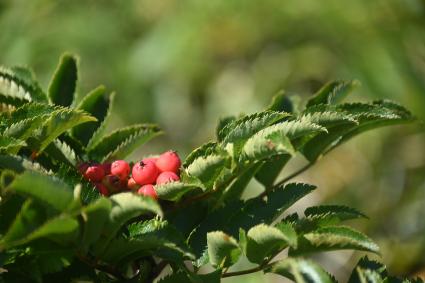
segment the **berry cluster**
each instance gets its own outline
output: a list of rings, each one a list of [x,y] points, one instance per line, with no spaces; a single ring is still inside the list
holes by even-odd
[[[105,196],[122,191],[128,190],[132,190],[142,195],[158,199],[154,185],[159,185],[180,180],[179,171],[181,165],[181,161],[177,153],[173,151],[168,151],[157,157],[146,158],[134,164],[131,169],[130,164],[123,160],[117,160],[111,163],[105,163],[101,164],[95,163],[81,163],[78,168],[85,179],[93,183],[100,193]]]

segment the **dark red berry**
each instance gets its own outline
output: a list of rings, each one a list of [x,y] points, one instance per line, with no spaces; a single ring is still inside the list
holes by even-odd
[[[100,182],[103,178],[106,175],[102,166],[98,164],[96,164],[94,165],[88,166],[88,167],[84,173],[85,174],[83,174],[86,179],[93,182]]]
[[[102,166],[105,172],[105,175],[107,175],[111,174],[111,163],[103,163]]]
[[[118,192],[127,188],[127,181],[125,180],[121,180],[118,176],[114,175],[108,175],[103,178],[102,183],[107,187],[110,192]]]
[[[135,190],[139,188],[141,186],[137,184],[135,180],[132,177],[128,179],[127,184],[128,189]]]
[[[172,151],[167,151],[161,155],[155,163],[157,167],[161,172],[165,172],[169,171],[171,172],[178,173],[181,165],[181,161],[179,157],[176,152]]]
[[[158,177],[156,181],[156,184],[159,185],[171,182],[178,181],[180,180],[179,176],[173,172],[168,171],[166,172],[162,172]]]
[[[136,183],[140,185],[153,184],[155,183],[156,179],[159,174],[159,172],[154,162],[144,162],[142,161],[137,163],[133,166],[132,173],[132,177],[136,182]]]
[[[109,191],[107,187],[104,184],[100,183],[96,183],[95,186],[100,193],[105,196],[108,196],[109,195]]]
[[[158,199],[158,197],[155,190],[154,186],[150,184],[148,184],[143,186],[138,190],[138,194],[145,196],[150,197],[156,200]]]
[[[89,163],[83,162],[85,163],[80,163],[77,167],[79,172],[84,175],[88,167],[90,166]]]
[[[111,174],[117,176],[122,180],[127,180],[128,176],[130,173],[130,167],[128,163],[126,161],[122,160],[115,160],[111,165]]]

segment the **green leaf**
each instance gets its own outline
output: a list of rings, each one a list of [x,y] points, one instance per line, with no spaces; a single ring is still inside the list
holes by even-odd
[[[35,151],[40,152],[44,150],[51,142],[65,132],[73,127],[86,122],[95,121],[96,119],[86,113],[77,110],[61,109],[55,111],[51,113],[49,117],[43,124],[34,134],[28,142],[29,146]]]
[[[19,122],[11,124],[3,131],[3,135],[6,136],[22,140],[27,140],[33,133],[35,131],[42,125],[45,120],[45,117],[41,116],[37,116],[39,117],[35,117],[19,121]]]
[[[254,134],[259,131],[272,124],[290,115],[288,114],[271,111],[264,111],[249,115],[244,117],[226,125],[222,130],[218,136],[223,136],[222,144],[234,143],[235,147],[239,147],[249,138]]]
[[[201,157],[197,158],[186,168],[185,172],[190,176],[198,178],[205,186],[207,188],[211,188],[218,177],[223,170],[226,164],[227,159],[226,156],[214,154],[205,157]]]
[[[304,147],[303,152],[307,159],[311,161],[315,160],[321,155],[326,153],[346,141],[359,134],[368,130],[374,129],[385,126],[406,123],[415,121],[415,119],[408,110],[393,102],[387,101],[376,101],[372,103],[351,103],[332,106],[328,108],[331,111],[335,111],[340,113],[346,117],[357,121],[354,123],[348,119],[330,128],[328,126],[329,132],[327,135],[323,134],[319,135],[308,142]],[[316,110],[324,107],[320,106]]]
[[[209,142],[202,145],[191,152],[186,158],[183,164],[183,167],[186,168],[197,159],[201,157],[206,157],[210,155],[224,153],[224,149],[220,148],[217,142]]]
[[[23,239],[13,243],[16,245],[21,245],[34,240],[42,238],[47,238],[51,240],[65,245],[71,241],[76,239],[78,232],[79,228],[79,224],[77,220],[67,215],[61,215],[54,218],[45,222],[45,223]]]
[[[4,246],[24,238],[30,234],[43,224],[47,216],[42,206],[34,201],[30,199],[25,201],[15,219],[5,234],[0,240],[0,247]]]
[[[222,198],[221,196],[221,201],[230,201],[236,199],[240,199],[247,186],[253,177],[263,165],[261,162],[259,162],[245,169],[237,178],[223,193]]]
[[[36,117],[46,117],[56,110],[65,109],[61,107],[48,105],[46,104],[31,102],[33,103],[27,103],[23,105],[8,113],[1,113],[1,118],[0,123],[2,131],[3,131],[12,124],[21,122],[21,121],[29,119],[33,119]]]
[[[299,242],[298,248],[294,250],[290,250],[290,255],[297,255],[306,254],[314,252],[329,251],[335,250],[350,249],[373,252],[379,254],[379,247],[369,238],[360,232],[344,226],[325,226],[303,235]]]
[[[50,102],[57,105],[66,106],[71,106],[73,102],[77,86],[78,75],[77,68],[77,58],[70,54],[65,54],[61,56],[60,61],[56,70],[53,76],[49,85],[48,91],[48,95]]]
[[[347,95],[360,85],[359,81],[355,80],[350,81],[334,81],[330,82],[325,85],[308,101],[307,106],[308,107],[319,104],[336,104],[343,100]]]
[[[292,157],[288,154],[284,154],[280,155],[277,155],[273,156],[265,161],[265,162],[258,171],[255,176],[256,180],[262,184],[267,188],[272,186],[275,182],[275,181],[280,174],[284,167],[290,159]]]
[[[38,85],[39,84],[31,84],[26,80],[25,80],[19,75],[14,71],[10,69],[0,67],[0,102],[6,104],[15,106],[19,106],[31,101],[45,101],[46,97]]]
[[[128,237],[132,239],[136,239],[141,241],[155,239],[162,241],[156,249],[158,249],[151,252],[163,258],[178,262],[185,259],[194,259],[194,257],[182,234],[173,225],[166,221],[155,219],[151,219],[151,220],[133,223],[128,226],[129,235]]]
[[[118,238],[111,241],[104,253],[99,257],[104,261],[122,265],[125,263],[148,256],[155,256],[176,262],[180,262],[187,259],[192,259],[191,254],[177,246],[176,244],[166,240],[166,239],[150,236],[139,236],[141,237],[129,239]]]
[[[113,195],[109,198],[112,203],[112,207],[110,213],[108,221],[105,225],[100,238],[95,247],[96,251],[99,253],[103,251],[122,226],[128,221],[138,216],[149,213],[154,213],[162,216],[162,211],[158,203],[150,198],[134,194],[130,192],[126,192]]]
[[[334,283],[337,281],[332,277],[317,264],[309,260],[301,258],[287,258],[278,262],[274,263],[265,270],[266,273],[273,273],[281,275],[290,279],[298,283],[308,283],[312,282],[317,283]]]
[[[223,228],[218,228],[233,235],[237,235],[239,228],[247,229],[253,226],[261,223],[270,224],[275,220],[287,209],[304,196],[313,191],[316,187],[311,185],[299,183],[292,183],[282,186],[267,194],[267,201],[260,198],[255,198],[247,201],[242,209],[234,211],[234,215],[228,217],[228,221],[223,223]]]
[[[220,207],[212,211],[207,215],[206,215],[198,221],[196,228],[192,230],[188,239],[188,243],[193,249],[197,257],[200,257],[205,250],[207,244],[205,235],[209,232],[219,230],[229,232],[228,220],[234,215],[238,212],[240,212],[244,204],[245,203],[239,200],[237,201],[232,201],[225,203]],[[236,237],[238,233],[233,233],[232,236]],[[236,229],[236,225],[233,227],[231,227]],[[236,221],[230,224],[237,223]],[[207,255],[207,251],[205,254]]]
[[[221,118],[220,118],[217,124],[216,131],[217,140],[222,141],[220,138],[220,133],[223,129],[225,127],[230,123],[234,122],[237,118],[234,116],[229,116]]]
[[[383,280],[388,276],[386,271],[386,267],[382,264],[375,261],[371,261],[366,257],[361,258],[356,267],[353,271],[349,279],[348,283],[376,283],[387,282]],[[390,282],[394,282],[392,280],[388,282]],[[407,283],[408,281],[402,281]]]
[[[278,155],[284,154],[295,155],[295,150],[290,141],[290,140],[283,132],[279,131],[272,132],[266,131],[261,131],[249,139],[244,145],[240,159],[244,162],[249,161],[255,161],[262,160]]]
[[[81,247],[82,251],[87,251],[89,247],[99,239],[104,226],[107,222],[109,217],[112,205],[109,199],[103,198],[99,198],[98,200],[83,208],[81,214],[84,222],[83,231],[81,242]]]
[[[291,98],[286,95],[284,91],[281,91],[274,96],[273,97],[271,103],[267,108],[267,110],[274,111],[293,113],[294,111],[294,105],[291,99]]]
[[[246,244],[245,253],[249,261],[253,263],[261,264],[269,260],[282,250],[287,247],[291,244],[293,244],[293,233],[287,236],[283,231],[286,231],[280,229],[262,224],[258,224],[260,225],[255,226],[249,230],[246,236]]]
[[[105,86],[99,86],[86,95],[80,103],[76,108],[77,109],[84,111],[90,114],[98,120],[98,121],[76,126],[72,129],[71,134],[77,139],[85,145],[87,145],[92,138],[94,133],[100,136],[100,132],[97,130],[103,130],[104,127],[100,127],[101,125],[106,119],[109,113],[109,109],[111,108],[112,94],[108,96],[105,95],[106,91]]]
[[[280,187],[268,194],[267,201],[260,198],[255,198],[245,202],[239,201],[231,201],[216,209],[203,219],[191,234],[188,241],[190,245],[194,249],[196,256],[200,256],[204,249],[206,244],[204,235],[211,231],[221,230],[236,238],[239,233],[239,228],[247,230],[256,225],[262,223],[270,224],[280,216],[285,210],[291,206],[298,200],[312,191],[317,187],[299,183],[292,183],[285,186]]]
[[[21,173],[26,170],[36,171],[40,172],[47,173],[47,172],[41,165],[37,163],[24,158],[20,156],[6,155],[1,155],[0,153],[0,169],[9,169],[14,171],[18,173]]]
[[[192,192],[192,191],[200,188],[200,187],[193,184],[190,184],[182,182],[171,182],[164,184],[155,186],[155,190],[159,198],[161,199],[173,201],[178,201],[181,197],[187,193]]]
[[[216,267],[221,268],[225,268],[230,266],[236,263],[241,255],[241,251],[236,240],[232,237],[220,231],[216,231],[214,232],[209,232],[207,235],[208,253],[211,264]]]
[[[20,194],[31,197],[59,211],[65,211],[73,201],[73,190],[65,184],[54,177],[31,171],[25,171],[22,175],[18,176],[7,189],[15,191]]]
[[[43,103],[48,101],[47,96],[42,89],[40,85],[37,80],[36,76],[32,69],[29,68],[24,66],[14,66],[9,69],[9,73],[13,73],[13,76],[19,80],[20,84],[24,85],[26,89],[28,89],[29,92],[33,101],[43,102]]]
[[[156,125],[141,124],[131,126],[119,129],[104,137],[96,144],[88,150],[89,159],[103,161],[118,159],[122,159],[132,152],[132,151],[153,138],[162,133]]]
[[[367,218],[367,216],[353,208],[337,205],[324,205],[320,206],[315,206],[307,208],[304,213],[306,217],[314,219],[327,219],[331,218],[331,219],[335,218],[342,221],[359,218]]]
[[[0,152],[2,153],[17,154],[20,148],[26,145],[26,144],[24,141],[20,140],[10,137],[4,136],[0,136]]]
[[[61,155],[61,157],[56,159],[62,159],[63,162],[69,164],[73,166],[77,166],[78,160],[77,155],[73,149],[66,143],[59,140],[59,139],[55,139],[46,149],[46,151],[50,156],[50,151],[49,153],[48,149],[50,146],[54,147],[57,152]]]
[[[359,125],[351,129],[347,132],[344,135],[337,143],[340,144],[363,132],[381,127],[400,124],[413,122],[417,119],[406,109],[400,105],[394,102],[386,100],[378,100],[380,101],[375,101],[371,104],[344,104],[340,106],[340,109],[349,113],[353,113],[359,121]]]

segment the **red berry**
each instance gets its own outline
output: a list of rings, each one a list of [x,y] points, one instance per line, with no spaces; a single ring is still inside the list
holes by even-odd
[[[89,166],[89,163],[85,163],[87,162],[83,163],[82,163],[77,166],[79,172],[84,175],[86,171]]]
[[[143,159],[142,158],[142,162],[146,163],[149,162],[153,162],[155,163],[158,159],[158,157],[148,157]]]
[[[138,190],[138,194],[153,198],[153,199],[157,200],[158,198],[158,197],[155,190],[153,185],[149,184],[143,186]]]
[[[104,170],[102,166],[98,164],[94,165],[92,165],[88,167],[84,173],[84,177],[88,180],[94,182],[99,182],[102,180],[105,175],[105,174]]]
[[[122,160],[115,160],[111,165],[111,174],[117,176],[122,180],[126,180],[130,172],[130,167],[128,163],[126,161]]]
[[[158,169],[162,172],[170,171],[176,173],[178,173],[179,169],[181,165],[181,161],[179,157],[176,152],[172,151],[167,151],[161,155],[155,163]]]
[[[105,175],[107,175],[111,174],[111,163],[103,163],[102,166],[105,172]]]
[[[159,172],[154,162],[144,162],[142,161],[137,163],[133,166],[132,172],[132,176],[136,183],[140,185],[153,184],[156,180],[156,179],[159,174]]]
[[[128,179],[127,184],[128,189],[135,190],[139,188],[141,186],[137,184],[135,180],[132,177]]]
[[[168,171],[166,172],[162,172],[158,177],[156,181],[157,186],[158,185],[167,183],[171,182],[178,181],[180,180],[179,176],[173,172]]]
[[[100,193],[105,196],[108,196],[109,195],[109,191],[107,187],[104,184],[100,183],[96,183],[95,186]]]

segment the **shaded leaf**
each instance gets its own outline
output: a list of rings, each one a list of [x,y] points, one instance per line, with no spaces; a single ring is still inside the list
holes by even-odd
[[[48,96],[52,104],[64,106],[71,106],[74,100],[75,92],[76,92],[78,75],[77,70],[77,57],[67,53],[61,56],[60,61],[48,87]]]
[[[194,160],[185,170],[188,175],[197,178],[204,184],[206,188],[211,188],[218,177],[224,168],[227,160],[225,156],[213,154],[205,157],[199,157]]]
[[[193,184],[190,184],[182,182],[169,182],[169,183],[158,185],[155,186],[155,190],[159,198],[161,199],[173,201],[178,201],[183,195],[192,191],[200,188],[200,187]]]
[[[87,251],[89,247],[99,239],[101,235],[104,225],[107,223],[111,209],[111,203],[108,199],[104,198],[99,198],[98,200],[83,208],[81,212],[82,217],[84,221],[83,232],[81,240],[81,247],[82,251]]]
[[[350,249],[367,251],[379,254],[379,247],[369,238],[360,232],[348,227],[342,226],[325,226],[327,227],[322,227],[303,235],[299,242],[298,248],[295,250],[290,250],[290,254],[294,255],[307,254],[313,252],[328,251],[346,249]]]
[[[32,198],[45,204],[59,211],[65,211],[73,201],[73,193],[72,189],[62,182],[54,177],[31,171],[25,171],[22,175],[18,176],[8,188],[8,189]]]
[[[78,125],[86,122],[95,121],[94,117],[90,116],[86,113],[76,110],[63,109],[52,112],[47,120],[45,120],[41,127],[34,134],[28,141],[29,146],[34,150],[38,152],[42,151],[55,139],[68,130]]]
[[[317,283],[334,283],[337,281],[332,277],[324,270],[320,266],[313,262],[309,260],[301,258],[287,258],[273,264],[266,269],[265,270],[266,273],[273,273],[281,275],[290,279],[298,283],[308,283],[312,282]]]
[[[225,268],[230,266],[236,263],[241,255],[241,251],[236,240],[232,237],[220,231],[216,231],[214,232],[209,232],[207,235],[207,241],[209,258],[212,265],[221,268]]]
[[[349,81],[344,81],[340,80],[338,81],[333,81],[328,83],[321,88],[307,103],[307,107],[310,107],[314,105],[321,104],[335,104],[340,102],[351,92],[360,85],[359,81],[355,80]]]
[[[162,216],[162,212],[160,207],[157,202],[148,197],[143,197],[139,195],[136,195],[130,192],[126,192],[113,195],[109,198],[112,203],[112,207],[109,216],[108,220],[103,229],[100,240],[96,243],[95,248],[98,253],[103,251],[122,226],[129,220],[141,215],[150,213],[154,213]]]
[[[72,129],[71,134],[83,144],[86,145],[90,142],[92,142],[92,138],[94,134],[100,135],[99,129],[100,131],[104,127],[100,128],[101,124],[105,121],[111,107],[111,96],[113,95],[106,96],[106,90],[104,86],[100,86],[88,93],[79,104],[76,108],[77,109],[84,111],[88,113],[98,120],[95,122],[87,123],[77,126]]]
[[[246,235],[246,244],[245,253],[250,262],[254,263],[261,264],[265,262],[273,257],[282,250],[291,244],[292,245],[294,244],[293,239],[293,232],[288,235],[284,233],[284,229],[280,230],[280,229],[262,224],[260,224],[251,228]]]
[[[304,213],[306,217],[313,218],[323,219],[330,218],[336,218],[340,221],[348,220],[352,219],[361,218],[367,218],[367,216],[353,208],[337,205],[323,205],[321,206],[315,206],[307,208]]]
[[[88,150],[89,158],[93,160],[104,161],[118,159],[122,159],[132,152],[135,149],[161,133],[160,129],[155,125],[141,124],[131,126],[119,129],[101,139],[98,143]]]

